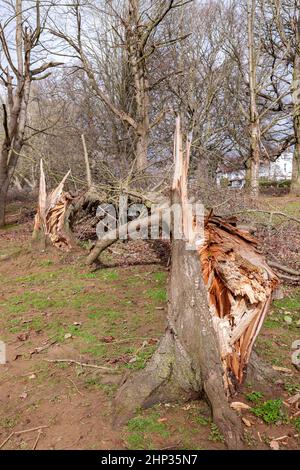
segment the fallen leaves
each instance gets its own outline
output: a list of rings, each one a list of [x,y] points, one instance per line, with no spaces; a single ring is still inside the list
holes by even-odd
[[[110,343],[114,341],[115,339],[115,337],[113,336],[106,336],[102,338],[101,337],[101,341],[105,343]]]
[[[108,364],[128,364],[130,362],[131,358],[130,356],[124,354],[118,357],[112,358],[107,361]]]
[[[158,343],[158,339],[152,338],[151,337],[148,341],[148,345],[154,345]]]
[[[25,333],[20,333],[17,337],[18,340],[23,342],[27,340],[29,337],[29,333],[27,332],[23,332]]]
[[[52,341],[48,342],[48,339],[45,343],[38,347],[34,348],[34,350],[30,351],[30,356],[32,356],[34,354],[38,354],[43,351],[47,349],[53,345],[56,344],[56,341]]]

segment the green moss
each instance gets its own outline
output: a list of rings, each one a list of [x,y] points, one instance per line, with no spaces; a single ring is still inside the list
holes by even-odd
[[[132,363],[126,364],[125,367],[131,369],[144,369],[146,365],[147,362],[153,354],[156,349],[156,346],[150,346],[143,350],[138,353],[136,361]]]
[[[117,320],[121,318],[122,316],[123,315],[119,312],[115,310],[111,309],[107,309],[101,308],[103,309],[98,309],[93,312],[88,314],[88,318],[93,320],[97,320],[105,318],[111,321]]]
[[[90,388],[95,389],[102,390],[107,396],[112,397],[119,386],[115,384],[105,384],[101,383],[100,379],[96,377],[90,377],[86,379],[84,383],[86,388]]]
[[[280,321],[277,319],[271,319],[269,318],[264,321],[264,327],[268,329],[272,329],[279,328],[280,326]]]
[[[81,349],[80,353],[87,353],[93,356],[98,357],[102,357],[106,355],[107,350],[105,346],[105,345],[102,344],[97,342],[93,343],[92,345],[85,348]]]
[[[137,432],[145,434],[146,433],[155,433],[165,438],[169,437],[170,434],[165,423],[161,422],[158,422],[159,414],[155,413],[152,413],[148,416],[138,416],[131,419],[128,423],[127,428],[129,432]]]
[[[294,295],[290,297],[285,297],[284,299],[276,300],[272,303],[274,304],[276,308],[283,310],[300,310],[300,292],[297,296],[298,292],[296,290]]]
[[[40,311],[44,311],[48,309],[64,309],[67,305],[67,299],[59,298],[51,298],[47,292],[32,291],[28,291],[18,296],[11,296],[6,303],[0,305],[5,307],[10,314],[19,313],[24,313],[29,311],[33,309]]]
[[[154,278],[156,282],[161,284],[165,284],[166,280],[167,273],[163,271],[159,271],[155,273],[154,274]]]
[[[40,262],[40,266],[43,267],[48,267],[53,265],[54,263],[54,261],[50,259],[45,259],[47,260],[43,260]]]
[[[284,385],[284,389],[290,394],[288,395],[293,395],[299,392],[300,392],[300,384],[298,383],[297,383],[286,381]]]
[[[41,330],[45,327],[45,322],[43,318],[41,317],[36,317],[31,320],[31,321],[27,323],[23,323],[21,318],[10,318],[8,321],[8,331],[12,333],[20,332],[21,331],[37,330]]]
[[[146,448],[146,445],[144,437],[141,433],[131,433],[127,438],[127,444],[129,449],[134,450],[142,450]]]
[[[104,281],[111,281],[118,280],[119,278],[119,274],[117,270],[111,269],[107,269],[103,270],[100,270],[93,272],[83,274],[81,277],[89,279],[100,279]]]
[[[155,301],[159,301],[166,302],[167,300],[167,296],[166,289],[162,288],[151,288],[153,289],[149,289],[147,293],[148,297]]]
[[[263,398],[263,394],[261,392],[257,391],[253,391],[247,394],[246,395],[247,400],[248,400],[253,403],[259,403],[262,398]]]

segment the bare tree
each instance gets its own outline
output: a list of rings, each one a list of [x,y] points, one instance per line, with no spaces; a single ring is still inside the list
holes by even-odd
[[[174,43],[185,36],[179,38],[175,35],[167,41],[161,38],[160,33],[163,21],[172,10],[183,6],[186,2],[172,0],[156,2],[150,5],[142,0],[131,0],[127,2],[103,2],[103,7],[98,5],[91,5],[92,11],[104,19],[104,25],[109,16],[109,25],[110,35],[104,39],[110,43],[111,51],[118,49],[122,52],[116,56],[118,61],[115,66],[123,64],[126,68],[132,92],[127,95],[127,103],[116,102],[115,97],[109,93],[109,88],[105,82],[103,62],[101,58],[101,33],[98,26],[94,23],[94,32],[97,37],[95,44],[88,47],[84,31],[85,27],[80,0],[72,9],[72,14],[76,21],[76,36],[71,36],[68,31],[63,31],[56,22],[51,31],[54,35],[67,43],[74,51],[88,77],[91,86],[95,94],[113,115],[132,133],[134,142],[134,156],[138,170],[144,170],[148,163],[148,154],[149,138],[151,130],[162,118],[165,110],[161,108],[157,115],[151,118],[150,103],[149,62],[153,54],[159,49]],[[109,58],[105,57],[104,62]]]
[[[171,93],[169,100],[177,111],[182,114],[187,130],[193,129],[194,140],[192,144],[193,152],[191,166],[191,172],[196,171],[200,179],[199,184],[203,184],[205,179],[210,184],[215,181],[217,167],[230,144],[226,138],[224,118],[228,112],[228,104],[224,92],[229,73],[229,69],[232,65],[228,56],[222,52],[222,47],[226,38],[225,29],[223,25],[225,14],[227,7],[214,1],[195,3],[181,17],[178,27],[184,32],[189,27],[191,34],[185,41],[179,43],[176,48],[172,48],[170,52],[170,60],[175,63],[177,69],[180,73],[167,79],[167,86]],[[160,97],[164,90],[160,90]],[[174,20],[170,27],[174,26]]]
[[[270,0],[267,3],[269,14],[271,18],[269,28],[270,32],[269,37],[269,51],[275,60],[282,60],[287,66],[287,72],[286,79],[290,84],[290,91],[292,98],[292,114],[294,138],[293,170],[291,188],[292,193],[300,194],[300,94],[299,90],[300,80],[300,0],[294,0],[286,1],[284,0]]]
[[[246,173],[246,185],[250,190],[253,197],[257,197],[259,190],[259,172],[260,162],[264,160],[275,160],[292,143],[290,134],[287,109],[282,106],[289,94],[289,90],[285,83],[285,76],[286,72],[281,61],[274,61],[265,50],[266,23],[265,12],[261,2],[257,0],[247,0],[247,3],[237,1],[233,2],[228,10],[227,21],[224,21],[224,26],[227,30],[227,37],[223,47],[224,51],[236,65],[228,69],[227,89],[231,96],[232,101],[229,105],[229,111],[233,118],[227,124],[228,138],[232,143],[232,153],[244,162]]]
[[[45,20],[41,15],[40,1],[36,0],[34,7],[27,8],[24,15],[23,0],[17,0],[11,4],[13,12],[4,23],[0,23],[0,42],[1,46],[0,67],[0,77],[6,91],[6,102],[2,104],[3,114],[4,140],[2,144],[0,158],[0,227],[5,224],[5,210],[7,193],[23,146],[26,127],[27,113],[30,96],[31,83],[35,80],[39,80],[50,74],[49,69],[59,65],[55,62],[38,61],[37,57],[33,57],[34,52],[39,48]],[[15,31],[14,40],[10,42],[10,24],[15,19]],[[35,25],[31,24],[30,17],[34,17]]]

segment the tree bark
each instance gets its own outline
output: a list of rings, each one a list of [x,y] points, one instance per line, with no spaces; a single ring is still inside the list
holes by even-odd
[[[145,169],[147,165],[148,154],[149,138],[149,126],[145,125],[146,124],[142,122],[141,129],[137,131],[136,150],[136,159],[137,169],[141,171]]]
[[[260,155],[259,134],[260,130],[259,121],[259,117],[257,107],[256,97],[257,79],[256,75],[257,71],[254,38],[254,26],[255,14],[256,0],[248,0],[247,6],[248,26],[248,40],[249,62],[249,80],[250,102],[250,130],[249,128],[250,136],[250,153],[249,158],[250,162],[248,165],[248,173],[246,179],[252,197],[257,198],[259,191],[259,177]]]
[[[97,261],[103,251],[114,243],[119,239],[125,239],[126,235],[133,233],[138,229],[144,229],[150,226],[158,225],[160,222],[160,211],[159,209],[150,216],[145,217],[136,219],[128,223],[124,224],[117,228],[113,231],[108,232],[103,238],[99,239],[91,251],[87,258],[86,263],[88,266]],[[162,205],[161,209],[167,208],[167,204],[163,206]]]
[[[293,160],[292,178],[291,187],[291,193],[293,194],[300,195],[300,15],[298,15],[296,30],[296,48],[293,66],[292,94],[293,98],[293,122],[295,141]]]
[[[137,124],[136,133],[135,155],[137,168],[141,171],[145,169],[147,165],[150,126],[149,115],[149,89],[147,77],[146,62],[146,54],[142,42],[143,28],[141,28],[141,9],[140,0],[129,0],[127,36],[128,61],[133,78],[135,90],[134,98],[135,96],[136,113],[135,120]]]
[[[11,115],[7,124],[7,116],[4,117],[4,126],[6,133],[6,137],[2,145],[0,157],[0,227],[5,224],[5,214],[7,194],[23,145],[26,122],[27,108],[29,100],[31,83],[29,78],[24,80],[22,88],[14,98],[14,107],[11,111]],[[17,113],[17,117],[14,116],[13,112]]]
[[[207,301],[207,291],[202,279],[199,256],[196,251],[187,250],[185,242],[178,239],[173,242],[172,253],[172,263],[170,275],[168,321],[165,335],[160,342],[158,349],[144,370],[126,378],[114,399],[115,409],[115,422],[119,424],[128,420],[140,406],[146,408],[158,402],[166,402],[205,397],[211,405],[214,422],[218,425],[225,438],[228,447],[233,449],[242,448],[242,432],[240,420],[234,411],[230,409],[224,389],[223,374],[217,342]]]
[[[4,175],[6,174],[0,174],[0,227],[3,227],[5,224],[5,213],[6,203],[7,193],[9,185],[9,179]]]

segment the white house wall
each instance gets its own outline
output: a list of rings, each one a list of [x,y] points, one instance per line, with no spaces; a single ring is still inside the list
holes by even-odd
[[[259,172],[259,177],[272,181],[290,180],[292,176],[292,171],[293,153],[285,153],[278,158],[275,162],[270,162],[261,164]],[[244,186],[245,182],[246,171],[244,169],[227,172],[217,172],[217,184],[220,185],[223,179],[227,179],[232,187],[240,188]]]

